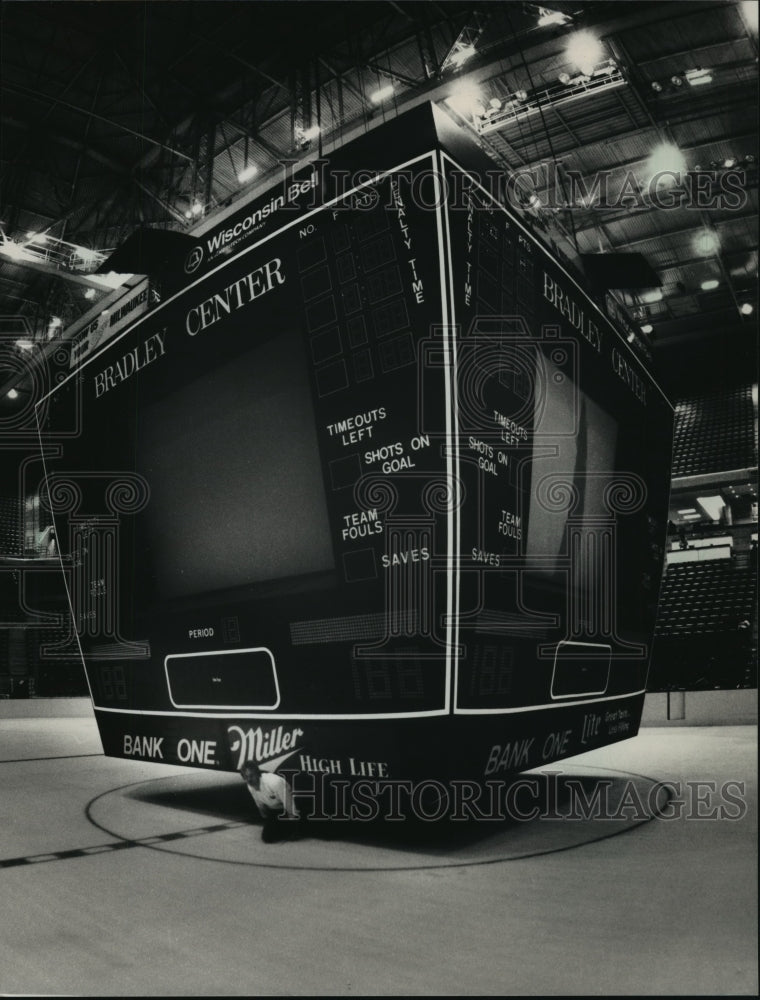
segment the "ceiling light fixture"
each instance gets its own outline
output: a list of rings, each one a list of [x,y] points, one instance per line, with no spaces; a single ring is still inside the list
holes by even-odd
[[[31,259],[30,255],[25,252],[24,248],[16,243],[12,240],[7,240],[0,246],[0,250],[13,260]]]
[[[677,182],[681,174],[686,171],[687,167],[684,155],[674,143],[664,142],[654,147],[647,161],[647,172],[650,179],[658,177],[659,182],[672,185]]]
[[[76,254],[85,264],[94,264],[98,258],[98,253],[90,248],[80,247],[76,247]]]
[[[758,33],[758,4],[757,0],[742,0],[741,8],[744,19],[747,26],[750,31],[756,34]]]
[[[463,117],[475,117],[483,114],[484,110],[481,91],[477,85],[471,81],[461,80],[446,100],[449,105]]]
[[[694,240],[694,246],[696,251],[703,256],[708,256],[717,253],[720,246],[720,242],[717,234],[708,229],[702,229],[697,234]]]
[[[707,279],[701,282],[701,286],[700,286],[703,291],[708,291],[713,290],[719,286],[719,280],[715,278],[710,278],[712,279]]]
[[[389,84],[374,91],[370,96],[371,103],[379,104],[390,98],[394,95],[394,88],[392,84]]]
[[[590,31],[579,31],[569,37],[566,52],[567,57],[583,74],[590,75],[596,66],[604,57],[604,52],[601,42]]]
[[[570,17],[560,11],[550,10],[539,6],[539,16],[537,24],[538,27],[561,26],[570,22]]]
[[[476,54],[476,50],[474,45],[470,44],[460,48],[451,55],[452,62],[459,68],[466,61]]]
[[[240,183],[245,183],[254,177],[258,172],[258,167],[254,164],[249,164],[240,170],[237,176]]]
[[[692,86],[696,86],[705,85],[713,82],[713,78],[711,70],[707,69],[697,68],[695,69],[687,70],[685,74],[686,81]]]

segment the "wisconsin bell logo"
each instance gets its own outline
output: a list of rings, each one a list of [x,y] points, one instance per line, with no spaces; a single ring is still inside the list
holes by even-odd
[[[202,245],[197,245],[188,253],[184,267],[185,273],[190,274],[195,272],[203,261],[204,253]]]

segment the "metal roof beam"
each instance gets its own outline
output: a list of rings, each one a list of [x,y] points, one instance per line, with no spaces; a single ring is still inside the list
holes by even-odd
[[[625,239],[612,245],[615,250],[627,247],[639,245],[658,239],[670,239],[674,237],[692,234],[700,227],[692,225],[674,230],[655,232],[631,239]],[[757,212],[749,212],[740,215],[736,214],[725,219],[711,220],[710,225],[714,228],[741,221],[757,220]],[[712,255],[704,259],[712,259]]]
[[[80,107],[72,103],[14,82],[6,82],[3,88],[28,96],[46,103],[51,101],[54,105],[64,107],[70,110],[97,120],[127,134],[131,135],[168,152],[177,157],[190,161],[192,159],[188,155],[136,130],[132,129],[125,125],[89,110]]]

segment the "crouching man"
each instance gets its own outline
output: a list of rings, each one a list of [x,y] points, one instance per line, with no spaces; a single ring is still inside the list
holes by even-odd
[[[293,802],[292,792],[285,778],[275,772],[264,771],[254,762],[248,762],[241,768],[240,773],[247,785],[248,789],[256,804],[263,819],[262,840],[268,844],[295,832],[296,826],[290,822],[299,818],[298,812]]]

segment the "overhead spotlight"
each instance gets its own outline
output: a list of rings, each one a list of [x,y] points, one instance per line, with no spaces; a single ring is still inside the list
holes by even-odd
[[[489,102],[490,107],[495,111],[501,110],[502,106],[501,100],[497,98],[491,98]]]
[[[747,26],[750,31],[756,34],[758,33],[758,4],[757,0],[742,0],[741,8],[744,19]]]
[[[645,334],[651,334],[653,330],[653,325],[650,323],[646,323],[641,326],[641,332]]]
[[[708,229],[703,229],[698,232],[694,240],[694,245],[696,252],[703,256],[708,256],[717,252],[720,246],[720,242],[717,234]]]
[[[628,343],[633,343],[635,339],[635,335],[632,331],[627,335],[626,339]]]
[[[75,250],[77,255],[85,264],[93,264],[98,258],[97,252],[89,248],[79,247]]]
[[[253,178],[258,172],[258,167],[254,164],[247,164],[238,174],[238,180],[240,183],[244,183]]]
[[[531,193],[527,200],[528,206],[532,208],[537,208],[541,206],[541,200],[539,196],[535,193]]]
[[[746,302],[741,305],[740,309],[740,313],[745,316],[749,316],[753,313],[754,309],[753,304]]]
[[[29,259],[29,254],[27,254],[23,247],[11,240],[7,240],[0,246],[0,250],[13,260]]]
[[[756,159],[755,155],[751,154],[747,154],[744,158],[745,163],[749,164],[753,164],[754,163]]]
[[[458,84],[446,100],[449,105],[463,117],[475,117],[483,114],[484,110],[480,88],[474,82],[463,79]]]
[[[470,44],[460,48],[452,54],[451,59],[457,67],[461,67],[465,61],[466,61],[476,54],[476,50],[474,45]]]
[[[659,93],[663,90],[662,84],[657,81],[652,81],[651,87],[654,92]]]
[[[685,77],[688,83],[692,86],[696,86],[705,85],[713,82],[712,72],[708,69],[696,68],[697,69],[686,70]]]
[[[561,84],[565,85],[569,85],[571,81],[571,78],[569,74],[565,72],[559,74],[558,80]]]
[[[302,138],[307,141],[310,141],[318,137],[321,131],[320,126],[316,124],[302,131]]]
[[[394,88],[392,84],[390,84],[375,90],[370,96],[371,103],[379,104],[393,96],[394,92]]]
[[[731,169],[737,165],[737,159],[733,157],[727,157],[723,162],[723,167],[727,169]]]
[[[95,297],[96,293],[95,289],[89,288],[84,292],[84,297],[89,300],[93,299]]]
[[[661,288],[655,288],[643,293],[640,297],[640,301],[643,303],[650,304],[658,302],[663,299],[663,293]]]
[[[62,327],[62,321],[60,317],[56,316],[51,316],[49,325],[53,327]]]
[[[663,174],[662,181],[668,184],[674,184],[678,179],[675,175],[679,176],[686,171],[686,160],[680,149],[672,143],[664,142],[653,148],[647,162],[647,171],[650,178]]]
[[[562,12],[550,10],[539,6],[539,18],[537,24],[538,27],[560,26],[570,22],[570,17]]]
[[[191,207],[191,213],[195,216],[200,215],[203,211],[203,207],[201,203],[196,200]]]
[[[19,393],[18,392],[15,388],[13,388],[9,390],[7,394],[7,398],[12,399],[12,400],[18,398]]]
[[[188,210],[186,210],[184,214],[186,219],[189,220],[192,218],[192,212],[189,208]]]
[[[516,92],[514,96],[518,100],[522,102],[526,101],[528,97],[527,91],[521,89]]]
[[[681,75],[676,74],[672,76],[670,81],[674,87],[681,87],[684,81]]]
[[[719,279],[715,278],[707,279],[702,281],[700,286],[701,290],[706,291],[710,291],[716,289],[720,283]]]
[[[591,74],[596,66],[604,57],[604,49],[598,38],[588,31],[579,31],[570,36],[567,46],[566,53],[569,60],[578,67],[581,72],[587,75]]]

